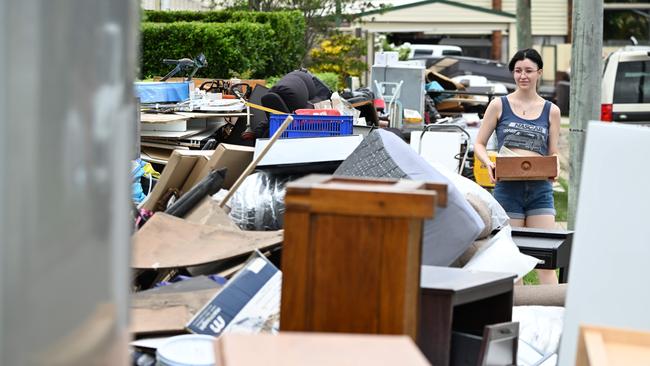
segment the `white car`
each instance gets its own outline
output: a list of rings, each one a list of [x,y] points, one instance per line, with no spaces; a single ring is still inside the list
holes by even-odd
[[[602,83],[601,110],[601,120],[613,122],[643,123],[650,124],[650,48],[634,46],[615,51],[605,60]]]
[[[409,46],[410,50],[408,57],[408,59],[428,57],[438,57],[450,55],[457,56],[462,56],[463,54],[461,47],[450,45],[442,45],[420,44],[412,44]]]

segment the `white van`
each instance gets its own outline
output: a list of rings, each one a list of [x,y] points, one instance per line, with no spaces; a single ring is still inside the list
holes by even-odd
[[[463,55],[461,47],[450,45],[442,45],[420,44],[413,44],[409,46],[410,50],[408,58],[411,59],[415,58],[430,57],[438,57],[450,55],[455,56],[461,56]]]
[[[606,59],[603,72],[601,104],[601,121],[607,121],[650,124],[650,47],[628,47],[614,52]]]

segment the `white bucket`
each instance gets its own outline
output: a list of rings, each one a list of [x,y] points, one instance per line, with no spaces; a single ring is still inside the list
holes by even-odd
[[[214,343],[216,338],[206,335],[187,334],[169,338],[165,343],[158,348],[156,353],[157,361],[157,366],[215,366]]]

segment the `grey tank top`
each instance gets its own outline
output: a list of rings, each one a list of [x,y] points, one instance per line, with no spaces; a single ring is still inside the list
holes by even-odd
[[[532,151],[544,156],[548,155],[548,139],[550,120],[550,113],[551,103],[546,101],[541,114],[537,119],[524,119],[519,117],[514,114],[506,96],[501,96],[502,108],[502,112],[497,125],[496,129],[498,149],[505,145],[508,148],[517,148]]]

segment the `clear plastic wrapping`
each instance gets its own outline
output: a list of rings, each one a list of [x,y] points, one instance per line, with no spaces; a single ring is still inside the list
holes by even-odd
[[[284,201],[286,184],[291,180],[291,177],[284,175],[277,175],[266,172],[256,172],[245,179],[244,183],[239,188],[227,204],[231,209],[229,215],[242,230],[265,231],[282,229],[285,206]]]

